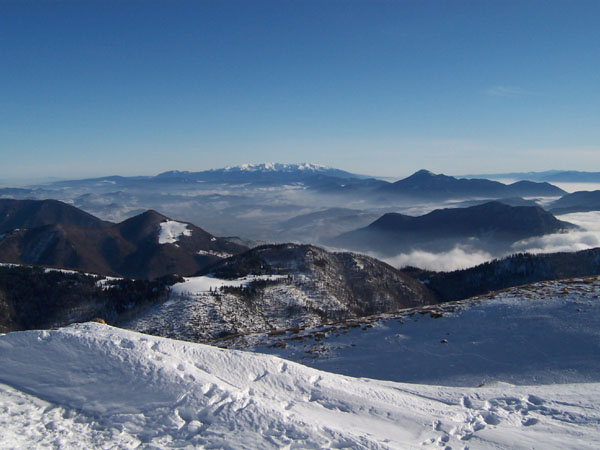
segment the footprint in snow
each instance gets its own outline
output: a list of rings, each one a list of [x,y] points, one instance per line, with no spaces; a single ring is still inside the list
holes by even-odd
[[[540,421],[539,420],[534,418],[529,418],[527,419],[522,421],[521,424],[522,426],[526,426],[526,427],[535,425],[536,424]]]
[[[129,349],[133,349],[135,346],[134,342],[128,339],[124,339],[119,342],[120,347]]]
[[[461,405],[464,407],[471,409],[474,407],[470,398],[466,396],[463,396],[461,400]]]
[[[546,402],[542,399],[534,395],[529,395],[526,399],[526,401],[534,405],[539,406],[543,405]]]
[[[203,385],[201,389],[201,392],[206,396],[212,396],[216,388],[216,385],[211,383],[206,383],[208,384]]]

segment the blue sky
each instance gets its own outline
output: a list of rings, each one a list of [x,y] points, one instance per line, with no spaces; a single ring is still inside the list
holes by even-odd
[[[315,162],[357,172],[400,177],[421,168],[450,174],[555,169],[600,170],[600,1],[282,1],[18,1],[0,2],[0,180],[48,176],[70,178],[114,174],[151,174],[171,169],[200,170],[247,162]]]

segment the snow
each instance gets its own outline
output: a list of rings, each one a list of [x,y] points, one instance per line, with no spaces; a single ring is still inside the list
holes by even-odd
[[[543,282],[469,300],[419,308],[346,322],[275,336],[260,334],[238,337],[228,344],[234,348],[247,349],[279,356],[320,369],[356,377],[369,377],[393,381],[425,384],[474,387],[489,383],[538,384],[600,382],[600,277]]]
[[[427,448],[595,448],[600,438],[600,383],[533,386],[514,386],[507,384],[477,388],[442,387],[355,378],[324,372],[271,356],[241,352],[149,336],[94,323],[86,323],[51,331],[33,331],[10,333],[0,337],[0,438],[3,448],[49,447],[54,448],[222,448],[230,449],[317,448],[408,449]]]
[[[182,236],[191,236],[191,230],[187,228],[187,224],[175,221],[169,220],[160,224],[160,230],[158,240],[159,244],[174,244],[180,240],[178,239]]]
[[[87,276],[98,277],[98,275],[96,274],[84,273],[79,271],[66,269],[50,268],[45,268],[43,273],[60,272],[58,273],[71,274],[83,274]]]
[[[215,251],[213,250],[200,250],[196,253],[199,255],[216,256],[222,258],[227,258],[232,256],[232,254],[231,253]]]
[[[96,282],[96,286],[101,288],[104,290],[113,288],[116,285],[112,284],[117,281],[122,280],[122,278],[118,277],[105,276],[104,278]]]
[[[203,276],[184,278],[184,282],[177,283],[172,286],[171,291],[176,294],[185,295],[198,295],[227,286],[234,287],[246,286],[255,281],[262,280],[274,280],[286,278],[286,276],[278,275],[249,275],[245,277],[231,280],[220,279],[209,275],[210,276]]]
[[[285,172],[304,171],[317,172],[330,170],[330,167],[311,163],[289,164],[268,162],[260,164],[252,164],[248,163],[235,166],[229,166],[222,170],[226,172],[236,171],[237,172]]]
[[[210,277],[195,277],[175,286],[166,302],[160,303],[142,312],[131,319],[121,323],[121,327],[145,333],[194,342],[209,342],[224,336],[262,332],[268,332],[295,327],[313,327],[323,323],[323,313],[347,312],[347,306],[334,297],[318,289],[312,290],[306,277],[296,276],[293,282],[284,276],[252,276],[234,280],[221,280]],[[257,301],[249,301],[248,297],[219,291],[220,287],[229,286],[246,286],[257,280],[281,281],[266,286]]]

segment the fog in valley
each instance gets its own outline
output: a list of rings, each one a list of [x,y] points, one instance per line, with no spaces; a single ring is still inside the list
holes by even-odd
[[[600,246],[600,212],[583,212],[559,215],[558,219],[572,223],[581,228],[522,240],[503,247],[489,247],[484,239],[448,241],[442,249],[417,245],[395,254],[383,254],[373,250],[358,250],[332,244],[330,240],[341,234],[366,227],[385,214],[391,212],[414,216],[421,216],[437,209],[469,207],[486,202],[490,198],[426,199],[394,198],[358,188],[349,192],[341,192],[344,184],[338,184],[333,187],[300,182],[259,183],[255,182],[207,182],[200,180],[176,180],[157,183],[152,177],[109,177],[102,179],[57,182],[16,189],[1,189],[0,194],[5,198],[59,199],[105,220],[119,222],[149,209],[153,209],[173,219],[192,223],[217,236],[238,238],[247,245],[252,246],[268,243],[294,242],[320,245],[330,250],[362,252],[382,260],[398,268],[410,266],[439,271],[447,271],[465,268],[518,252],[539,253],[580,250]],[[546,207],[560,197],[528,197],[509,201]],[[595,190],[600,184],[583,183],[561,183],[562,188]],[[444,231],[444,223],[439,223],[440,233]]]

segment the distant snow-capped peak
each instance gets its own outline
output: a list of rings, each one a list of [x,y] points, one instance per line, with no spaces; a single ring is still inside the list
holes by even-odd
[[[233,166],[229,166],[221,170],[228,172],[293,172],[298,171],[317,172],[329,170],[332,168],[325,166],[311,163],[289,164],[267,162],[260,164],[250,164],[250,163]]]

